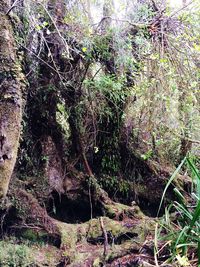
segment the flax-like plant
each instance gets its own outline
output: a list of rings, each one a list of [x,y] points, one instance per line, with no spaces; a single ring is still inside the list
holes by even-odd
[[[190,200],[186,202],[184,195],[176,188],[173,189],[177,197],[177,200],[170,204],[165,210],[165,216],[161,219],[160,223],[160,227],[157,231],[157,239],[166,243],[169,244],[169,260],[173,261],[177,261],[177,264],[181,266],[194,266],[200,266],[200,172],[196,167],[193,161],[190,157],[186,157],[177,168],[176,170],[169,180],[166,186],[161,200],[160,207],[161,207],[163,201],[167,190],[169,186],[173,181],[178,173],[185,164],[193,180],[193,185],[192,189],[190,193]],[[196,256],[196,261],[191,265],[190,265],[189,260],[192,254]]]

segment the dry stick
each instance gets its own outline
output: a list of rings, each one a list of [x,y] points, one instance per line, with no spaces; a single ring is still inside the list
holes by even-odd
[[[30,49],[23,45],[20,46],[32,54],[40,61],[43,63],[57,74],[60,79],[61,82],[64,86],[65,87],[67,86],[62,82],[65,81],[66,83],[70,83],[69,82],[65,77],[60,74],[58,70],[53,67],[40,57],[34,52],[30,50]],[[72,100],[72,98],[67,94],[70,99]]]
[[[197,144],[200,144],[200,141],[199,140],[195,140],[184,136],[177,133],[172,130],[174,129],[170,129],[168,126],[169,131],[175,135],[176,136],[180,138],[180,139],[184,139],[186,141]]]
[[[172,14],[170,15],[172,16],[169,16],[168,20],[179,13],[180,12],[185,9],[190,5],[195,2],[193,1],[195,0],[191,0],[188,4],[179,9]]]
[[[94,81],[95,78],[102,69],[102,67],[100,67],[93,76],[91,80]]]
[[[85,152],[84,146],[82,141],[81,138],[80,133],[79,135],[78,130],[76,127],[78,141],[79,145],[80,153],[82,157],[84,167],[86,172],[89,177],[90,181],[89,179],[89,198],[90,204],[91,220],[93,217],[93,207],[92,203],[91,188],[91,178],[94,177],[93,173],[88,162]]]
[[[44,32],[39,31],[40,33],[41,38],[44,42],[46,46],[48,51],[48,56],[49,54],[53,63],[53,66],[55,70],[59,77],[60,81],[62,81],[62,78],[58,68],[55,62],[52,54],[46,39],[43,33]],[[41,47],[40,50],[38,54],[38,58],[39,56],[41,51]],[[35,25],[37,25],[35,18],[34,21]]]
[[[57,73],[59,77],[61,76],[62,78],[63,80],[67,81],[66,78],[60,75],[60,73],[58,73],[58,71],[44,60],[40,57],[34,52],[25,46],[23,45],[20,46],[32,54],[39,60],[47,66],[56,73]]]
[[[90,209],[90,216],[92,221],[93,215],[93,209],[92,200],[91,193],[91,189],[90,180],[89,183],[89,195]]]
[[[101,229],[103,233],[104,241],[104,249],[103,256],[106,257],[108,245],[108,236],[106,230],[104,226],[103,219],[104,218],[100,217],[100,221]]]
[[[93,174],[92,171],[90,167],[84,151],[82,148],[83,146],[82,147],[82,143],[80,140],[81,151],[83,162],[87,175],[88,174],[90,180],[92,176],[93,178]],[[89,181],[89,199],[90,203],[91,217],[92,220],[93,216],[93,207],[92,202],[91,191],[91,187],[90,182],[92,181]]]
[[[18,1],[19,0],[15,0],[15,1],[12,5],[8,10],[6,13],[6,15],[10,15],[9,14],[12,10],[15,6],[16,8],[16,5]]]
[[[50,56],[53,63],[53,65],[58,75],[60,80],[62,81],[62,79],[56,64],[55,62],[52,54],[48,44],[43,34],[42,33],[42,38],[47,48],[48,52],[48,53]]]
[[[113,18],[110,16],[104,16],[99,22],[92,25],[93,26],[97,25],[98,28],[102,22],[106,19],[110,19],[114,21],[120,22],[127,23],[132,26],[140,28],[142,28],[150,26],[152,24],[146,23],[148,24],[142,23],[144,24],[139,23],[135,23],[128,20],[121,19],[117,19]]]
[[[56,23],[51,15],[47,9],[43,4],[39,3],[43,8],[49,17],[53,24],[57,32],[63,43],[63,46],[64,44],[66,51],[68,60],[69,59],[73,59],[70,57],[69,46],[67,43],[67,42],[61,34],[56,24]]]
[[[154,254],[155,266],[158,267],[159,267],[158,260],[158,256],[157,258],[158,254],[158,241],[157,243],[158,239],[157,241],[158,229],[158,224],[157,222],[155,227],[155,231],[154,244],[155,242]]]

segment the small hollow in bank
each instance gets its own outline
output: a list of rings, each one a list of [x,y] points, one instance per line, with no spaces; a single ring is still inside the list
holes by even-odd
[[[59,194],[56,191],[52,192],[51,197],[47,205],[47,211],[50,216],[62,222],[69,223],[81,223],[89,221],[91,218],[95,218],[103,215],[101,209],[99,208],[91,202],[90,201],[89,197],[81,195],[74,199],[67,196],[63,194]]]
[[[15,231],[14,230],[13,226],[17,223],[19,223],[19,218],[17,216],[17,209],[14,207],[7,207],[9,208],[2,209],[0,212],[1,223],[0,232],[0,236],[3,237],[5,235],[13,234],[11,233]]]

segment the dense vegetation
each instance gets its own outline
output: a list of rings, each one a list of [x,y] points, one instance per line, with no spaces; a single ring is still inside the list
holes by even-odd
[[[2,0],[0,4],[0,193],[1,200],[0,213],[1,221],[0,266],[159,266],[200,266],[199,220],[200,210],[200,160],[199,156],[200,146],[199,130],[200,124],[199,102],[200,56],[200,4],[196,1],[184,2],[176,8],[166,1],[140,0],[122,1],[104,0],[74,0],[12,1]]]

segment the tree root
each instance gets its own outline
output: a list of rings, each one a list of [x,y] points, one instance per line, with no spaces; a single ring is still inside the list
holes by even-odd
[[[125,218],[140,218],[144,217],[144,215],[136,204],[137,203],[132,203],[133,205],[132,206],[128,206],[120,203],[115,202],[108,196],[107,192],[102,189],[99,185],[97,181],[94,176],[90,177],[88,182],[87,187],[89,186],[92,199],[100,206],[104,215],[112,219],[118,220],[122,220]],[[88,191],[85,190],[85,194],[88,194]]]
[[[112,209],[113,214],[116,212],[115,220],[105,217],[96,218],[92,219],[87,222],[78,224],[70,224],[58,221],[50,217],[47,213],[46,209],[42,207],[34,196],[24,190],[20,189],[15,191],[15,205],[17,202],[16,209],[18,210],[19,216],[22,219],[18,225],[13,225],[17,228],[18,227],[26,225],[28,230],[30,225],[32,226],[32,231],[41,232],[45,231],[47,236],[60,239],[59,250],[62,254],[60,260],[71,266],[102,266],[96,263],[110,263],[116,259],[124,256],[135,251],[139,251],[147,236],[152,234],[154,229],[154,221],[144,216],[139,218],[135,218],[134,213],[135,209],[133,209],[121,204],[112,202],[109,198],[106,200],[107,209]],[[121,217],[121,221],[117,221],[116,216],[123,214],[127,214]],[[131,210],[133,213],[132,219],[128,216]],[[87,265],[89,261],[91,265]]]

